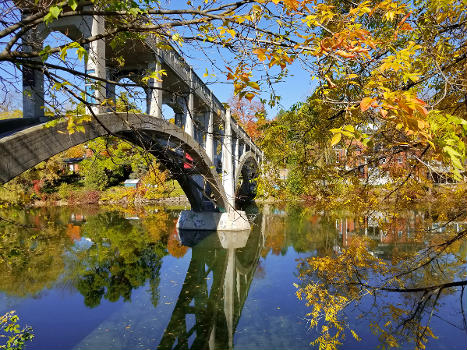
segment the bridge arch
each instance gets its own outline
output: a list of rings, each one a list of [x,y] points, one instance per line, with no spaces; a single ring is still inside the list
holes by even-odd
[[[235,170],[235,186],[236,198],[241,200],[246,198],[247,199],[252,199],[254,196],[250,187],[250,180],[256,177],[259,167],[256,154],[252,151],[248,151],[241,155],[241,156]],[[239,186],[240,178],[242,176],[242,182]]]
[[[187,196],[194,211],[206,210],[206,201],[211,201],[214,205],[213,209],[224,209],[227,205],[226,195],[212,163],[201,145],[179,127],[162,119],[144,114],[120,113],[105,113],[85,124],[85,132],[76,132],[70,135],[66,129],[66,123],[59,123],[55,126],[47,128],[42,124],[24,130],[0,139],[0,182],[4,183],[52,156],[77,145],[101,136],[113,135],[128,141],[143,148],[155,156],[172,174],[178,181]],[[187,168],[185,156],[188,153],[192,159],[192,165]],[[204,181],[205,187],[200,183],[200,179]],[[206,193],[206,187],[211,193]]]

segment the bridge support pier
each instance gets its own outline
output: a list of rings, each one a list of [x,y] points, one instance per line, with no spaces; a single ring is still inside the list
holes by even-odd
[[[213,99],[212,93],[211,91],[210,98],[210,104],[209,109],[206,116],[207,118],[207,127],[206,138],[205,149],[207,154],[209,158],[213,163],[214,165],[214,148],[214,120]]]
[[[222,146],[222,179],[229,208],[225,208],[229,211],[233,210],[235,208],[234,175],[233,163],[232,144],[232,136],[231,117],[231,113],[230,108],[227,108],[225,114],[225,121],[224,136]]]

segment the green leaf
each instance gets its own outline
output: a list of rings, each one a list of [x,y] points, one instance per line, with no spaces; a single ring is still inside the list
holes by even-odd
[[[61,12],[62,12],[62,8],[61,8],[57,6],[52,6],[49,10],[49,12],[54,19],[57,19]]]
[[[444,146],[443,149],[446,153],[448,153],[451,158],[456,157],[462,157],[462,155],[457,151],[453,148],[449,146]]]
[[[43,62],[45,62],[48,58],[50,54],[51,49],[50,45],[46,45],[40,52],[40,55]]]
[[[63,62],[64,61],[66,60],[68,47],[66,46],[64,47],[60,50],[60,58]]]
[[[76,0],[68,0],[68,4],[73,11],[75,11],[78,5],[78,1]]]
[[[49,13],[44,17],[44,21],[47,25],[48,24],[53,21],[53,20],[58,18],[58,17],[62,11],[62,8],[61,8],[57,6],[51,6],[49,10]]]
[[[259,90],[260,87],[259,87],[258,83],[251,81],[246,84],[254,89]]]
[[[130,8],[128,12],[129,12],[129,14],[135,17],[141,13],[141,10],[139,8],[135,7],[134,8]]]
[[[87,49],[86,51],[83,47],[79,47],[81,48],[78,48],[77,53],[78,58],[81,62],[82,61],[84,57],[85,60],[87,60],[88,54]]]

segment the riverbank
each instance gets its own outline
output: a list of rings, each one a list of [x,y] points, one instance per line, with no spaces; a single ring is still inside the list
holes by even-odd
[[[29,207],[35,207],[58,206],[76,206],[88,204],[107,205],[117,205],[126,206],[130,205],[137,206],[141,206],[161,204],[166,205],[189,205],[188,197],[184,196],[171,197],[152,199],[136,198],[135,200],[131,201],[125,199],[117,200],[98,200],[97,202],[81,201],[76,201],[70,202],[66,200],[51,201],[43,200],[37,200],[30,204]]]
[[[59,206],[100,205],[106,205],[139,206],[157,204],[168,204],[185,205],[189,204],[188,200],[178,183],[174,182],[163,188],[148,188],[142,187],[134,188],[130,188],[122,186],[115,186],[102,190],[98,190],[75,184],[67,184],[61,185],[52,191],[46,191],[38,190],[33,187],[31,191],[26,191],[21,187],[15,184],[8,184],[0,187],[0,206],[7,207],[11,206],[27,208],[32,207]]]

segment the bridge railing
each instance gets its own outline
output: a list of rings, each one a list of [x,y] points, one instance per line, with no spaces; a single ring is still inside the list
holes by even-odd
[[[219,111],[220,117],[225,121],[225,107],[205,84],[201,78],[194,72],[192,68],[172,45],[172,50],[159,49],[156,37],[153,36],[149,38],[147,42],[150,47],[156,54],[162,63],[164,63],[179,76],[189,85],[191,83],[195,94],[208,106],[212,103],[214,111]],[[262,153],[258,147],[251,138],[235,119],[231,119],[232,130],[237,136],[237,137],[247,144],[253,152],[259,156],[262,156]]]

